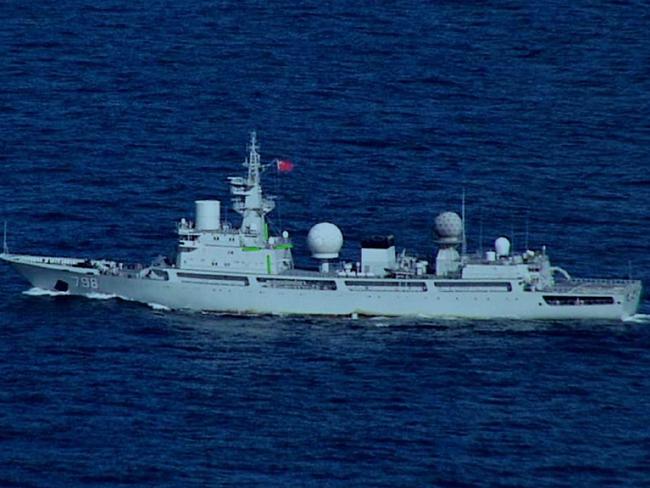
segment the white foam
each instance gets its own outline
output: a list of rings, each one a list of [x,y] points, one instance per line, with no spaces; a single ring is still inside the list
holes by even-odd
[[[635,314],[635,315],[627,317],[623,319],[624,322],[643,323],[650,323],[650,315],[648,314]]]
[[[114,294],[108,294],[96,292],[89,292],[91,293],[84,294],[84,296],[90,299],[104,300],[115,299],[113,298],[118,298],[118,295]]]
[[[64,292],[52,290],[43,289],[41,288],[35,287],[28,290],[21,292],[25,295],[32,296],[65,296],[69,295],[69,292]]]
[[[387,322],[375,322],[372,324],[374,327],[381,328],[391,327],[391,324]]]
[[[62,292],[53,290],[49,290],[35,287],[28,290],[21,292],[25,295],[38,297],[45,296],[49,296],[53,297],[58,296],[71,296],[69,292]],[[111,294],[95,292],[91,292],[81,295],[76,295],[85,297],[89,299],[100,300],[120,299],[126,301],[132,302],[133,300],[126,297],[115,294]],[[158,311],[172,311],[172,309],[159,303],[152,302],[145,304],[152,309]]]

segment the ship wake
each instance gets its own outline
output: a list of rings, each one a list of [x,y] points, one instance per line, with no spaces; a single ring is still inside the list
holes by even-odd
[[[639,323],[650,323],[650,314],[636,314],[631,316],[624,319],[623,320],[624,322]]]
[[[81,295],[73,295],[68,292],[64,292],[33,287],[22,292],[25,295],[35,297],[42,297],[46,296],[50,297],[73,296],[80,296],[94,300],[107,300],[118,299],[130,302],[134,302],[136,301],[116,294],[111,294],[95,292],[92,292]],[[146,303],[147,306],[156,311],[170,311],[173,309],[158,303],[152,302],[150,303]]]
[[[118,295],[114,294],[109,294],[94,292],[93,292],[82,295],[89,299],[104,300],[108,300],[118,298],[123,298]]]
[[[31,296],[39,297],[44,296],[56,297],[63,296],[72,296],[69,291],[64,292],[60,291],[38,288],[39,287],[34,287],[30,289],[22,292],[24,295]],[[83,296],[90,299],[102,300],[106,300],[118,298],[123,298],[115,294],[108,294],[95,292],[91,292],[86,294],[76,296]]]
[[[44,289],[36,287],[21,292],[25,295],[30,296],[70,296],[70,293]]]

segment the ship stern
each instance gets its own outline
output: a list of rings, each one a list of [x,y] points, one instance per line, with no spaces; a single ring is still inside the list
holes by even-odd
[[[625,319],[635,315],[638,311],[643,293],[643,286],[641,281],[631,281],[627,287],[621,297],[622,311],[622,319]]]

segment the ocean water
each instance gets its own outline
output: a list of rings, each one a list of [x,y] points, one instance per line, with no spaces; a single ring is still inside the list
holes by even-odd
[[[465,187],[470,247],[486,247],[502,233],[514,238],[515,248],[546,246],[554,261],[578,276],[633,277],[650,284],[650,36],[650,11],[644,2],[374,2],[89,1],[29,2],[10,0],[0,6],[0,219],[9,221],[9,247],[16,252],[145,261],[174,251],[173,221],[191,214],[195,198],[227,198],[226,176],[240,172],[249,130],[257,129],[264,159],[289,158],[297,165],[293,174],[267,178],[267,190],[281,196],[272,224],[292,232],[298,264],[311,264],[303,243],[310,225],[333,220],[344,230],[346,259],[355,259],[360,239],[369,234],[395,233],[398,246],[431,256],[433,217],[442,210],[457,210]],[[626,322],[514,322],[225,316],[171,312],[121,301],[49,296],[35,292],[4,264],[0,269],[0,486],[32,487],[179,486],[531,486],[645,486],[650,484],[650,301],[647,291],[637,318]]]

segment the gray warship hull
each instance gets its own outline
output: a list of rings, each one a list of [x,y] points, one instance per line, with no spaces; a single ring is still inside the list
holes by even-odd
[[[221,217],[221,200],[195,200],[195,222],[182,217],[176,227],[178,242],[175,259],[160,258],[148,266],[123,264],[113,261],[34,256],[9,253],[5,234],[1,259],[13,265],[34,287],[63,294],[112,297],[179,310],[264,314],[403,316],[514,319],[625,319],[637,311],[642,287],[640,281],[573,279],[565,269],[552,265],[544,245],[540,251],[526,249],[521,253],[512,252],[510,240],[504,236],[496,238],[493,249],[475,254],[467,254],[464,196],[460,215],[449,211],[438,214],[434,221],[435,243],[439,246],[434,262],[396,250],[394,236],[372,236],[361,240],[360,261],[348,262],[338,259],[344,240],[341,230],[331,222],[321,222],[312,226],[307,235],[307,244],[312,257],[319,263],[318,271],[295,269],[292,253],[293,245],[288,230],[272,229],[266,217],[276,206],[276,198],[262,191],[262,174],[273,166],[280,172],[291,168],[293,163],[276,159],[270,164],[262,164],[256,134],[252,132],[245,161],[246,175],[228,177],[232,208],[242,218],[238,227]]]
[[[567,280],[542,290],[532,290],[518,279],[471,280],[463,279],[443,279],[429,275],[406,278],[375,278],[332,275],[307,271],[294,271],[278,274],[219,273],[181,269],[173,267],[124,268],[113,262],[10,254],[1,254],[0,258],[9,263],[35,287],[71,295],[90,296],[99,294],[176,310],[204,311],[228,313],[331,315],[401,316],[512,319],[588,319],[621,320],[633,315],[637,311],[642,289],[641,282],[629,280]]]

